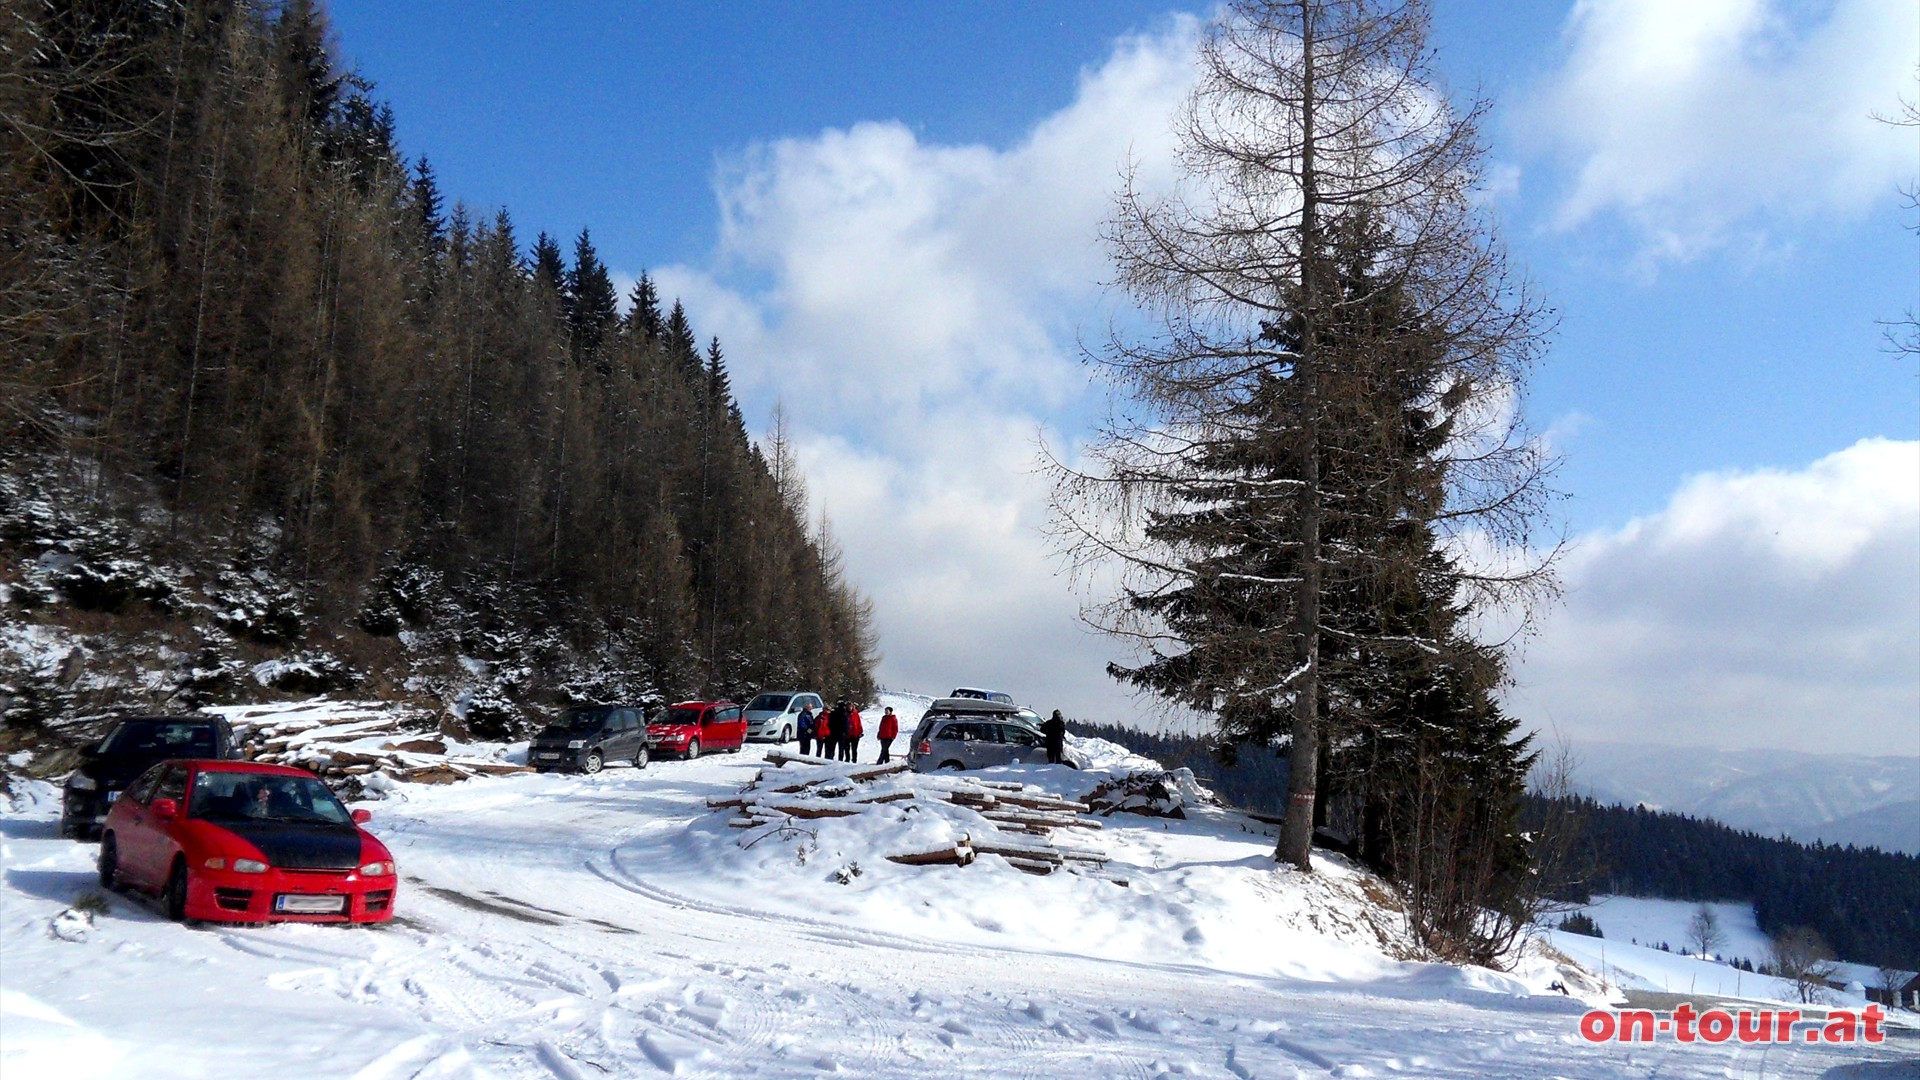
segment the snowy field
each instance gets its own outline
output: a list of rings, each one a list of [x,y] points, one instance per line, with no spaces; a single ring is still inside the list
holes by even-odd
[[[143,899],[115,894],[91,924],[63,911],[94,890],[94,847],[56,838],[57,787],[20,783],[0,824],[0,1075],[9,1080],[97,1077],[585,1078],[641,1076],[1420,1077],[1880,1077],[1920,1075],[1920,1043],[1899,1040],[1881,1047],[1587,1046],[1575,1026],[1587,1003],[1546,989],[1560,973],[1542,960],[1510,975],[1394,960],[1402,932],[1363,899],[1367,878],[1331,860],[1311,877],[1274,869],[1265,828],[1232,812],[1200,807],[1183,822],[1116,816],[1072,842],[1108,856],[1107,876],[1025,875],[991,854],[966,867],[906,867],[884,856],[952,824],[877,815],[803,822],[804,830],[734,829],[705,800],[732,796],[766,766],[752,744],[744,752],[584,776],[515,775],[440,786],[401,784],[366,806],[404,874],[397,921],[382,929],[177,927]],[[986,771],[1074,797],[1091,778],[1057,767]],[[1114,747],[1087,747],[1109,772],[1128,766]],[[908,731],[925,700],[891,697]],[[1564,948],[1593,940],[1553,934]]]
[[[1578,909],[1593,919],[1608,940],[1624,944],[1656,946],[1664,941],[1675,954],[1693,949],[1688,942],[1688,926],[1701,904],[1694,902],[1602,895]],[[1758,927],[1751,903],[1709,903],[1725,940],[1711,951],[1722,959],[1746,958],[1758,966],[1768,960],[1770,945],[1767,935]]]

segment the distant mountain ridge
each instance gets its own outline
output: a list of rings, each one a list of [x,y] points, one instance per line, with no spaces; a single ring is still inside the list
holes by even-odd
[[[1574,744],[1576,789],[1602,803],[1644,806],[1713,820],[1765,836],[1786,836],[1804,842],[1877,847],[1888,852],[1920,853],[1920,757],[1818,754],[1784,750],[1733,750],[1591,742]]]

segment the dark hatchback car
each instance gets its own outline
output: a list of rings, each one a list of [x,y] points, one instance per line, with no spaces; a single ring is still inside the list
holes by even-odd
[[[644,710],[636,707],[604,705],[571,708],[567,710],[560,721],[540,731],[530,742],[527,762],[538,771],[581,771],[597,774],[609,762],[630,762],[637,768],[645,768],[649,759]]]
[[[224,718],[209,716],[132,716],[121,719],[105,738],[81,750],[84,761],[65,781],[61,823],[62,835],[83,840],[97,836],[115,799],[135,778],[159,761],[178,758],[229,759],[239,756],[231,728]]]

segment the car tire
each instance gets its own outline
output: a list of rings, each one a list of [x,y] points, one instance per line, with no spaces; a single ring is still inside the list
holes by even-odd
[[[942,763],[938,768],[942,770],[957,771],[964,771],[965,767],[964,763],[957,760],[949,760]]]
[[[604,765],[604,757],[601,751],[596,749],[589,752],[582,764],[583,771],[590,775],[600,772]]]
[[[119,880],[116,838],[110,834],[103,837],[97,866],[99,885],[103,890],[112,891],[118,887]]]
[[[794,737],[793,729],[790,727],[783,727],[780,734],[779,743],[782,745],[792,741]]]
[[[648,748],[643,744],[636,752],[633,759],[633,766],[637,769],[644,770],[648,766],[650,759]]]
[[[187,867],[184,858],[176,858],[162,894],[162,901],[166,915],[171,921],[184,923],[188,922],[186,915],[186,903],[189,884]]]
[[[684,753],[684,759],[689,761],[697,759],[700,756],[701,748],[699,740],[696,738],[690,741]]]

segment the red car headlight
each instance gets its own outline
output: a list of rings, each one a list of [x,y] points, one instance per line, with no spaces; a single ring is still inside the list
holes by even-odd
[[[390,876],[394,873],[393,864],[389,861],[374,861],[362,865],[359,869],[359,873],[363,876],[371,877]]]
[[[268,864],[258,859],[234,859],[232,866],[235,871],[243,873],[264,873],[268,868]]]

